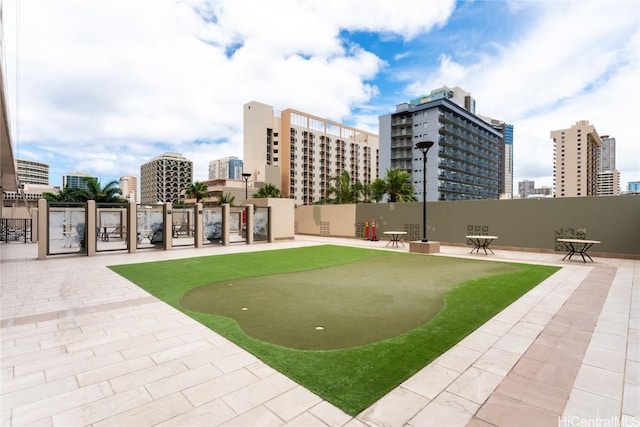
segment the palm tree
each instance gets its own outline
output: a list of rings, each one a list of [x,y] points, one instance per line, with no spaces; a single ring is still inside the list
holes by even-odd
[[[233,206],[234,201],[236,196],[232,196],[230,193],[226,193],[219,196],[218,203],[218,205],[228,204],[232,206]]]
[[[45,192],[43,194],[43,198],[50,202],[85,202],[89,199],[89,195],[84,189],[68,187],[66,187],[57,193]]]
[[[386,192],[389,196],[389,202],[408,202],[417,200],[414,195],[414,190],[411,181],[411,177],[410,173],[403,169],[395,168],[387,171],[385,180],[386,184]]]
[[[340,175],[329,179],[335,183],[335,185],[330,187],[327,192],[326,202],[329,203],[340,204],[357,203],[360,187],[352,183],[350,175],[348,171],[343,171]]]
[[[96,178],[90,177],[85,177],[84,180],[88,187],[87,192],[89,200],[94,200],[97,202],[121,202],[124,200],[120,197],[121,193],[118,181],[114,180],[108,183],[103,187],[101,187],[100,182]]]
[[[371,199],[376,202],[380,202],[383,198],[387,191],[387,183],[384,179],[378,178],[371,183],[370,187],[371,195]]]
[[[259,188],[257,192],[252,196],[255,198],[281,198],[281,191],[277,187],[270,183],[268,183],[263,186]]]
[[[190,197],[196,197],[196,203],[200,203],[200,200],[204,199],[209,196],[207,184],[197,181],[188,185],[186,189],[186,194]]]

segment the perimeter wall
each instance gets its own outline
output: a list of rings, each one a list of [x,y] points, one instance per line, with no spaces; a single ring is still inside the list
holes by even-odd
[[[557,245],[556,238],[571,237],[598,240],[602,243],[591,248],[590,254],[601,256],[640,259],[640,195],[614,196],[504,200],[452,201],[427,202],[427,238],[445,245],[467,245],[465,235],[474,234],[494,235],[499,237],[492,244],[492,248],[549,252],[564,249]],[[364,238],[365,222],[375,221],[377,238],[385,241],[383,231],[407,231],[407,241],[422,239],[423,206],[422,202],[407,203],[388,203],[300,206],[295,209],[295,230],[297,234],[358,238]]]

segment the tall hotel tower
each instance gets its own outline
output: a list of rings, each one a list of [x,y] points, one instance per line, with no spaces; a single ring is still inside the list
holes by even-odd
[[[244,105],[244,171],[251,174],[251,180],[270,183],[280,188],[283,197],[295,199],[295,205],[309,205],[326,197],[327,190],[332,185],[331,178],[337,177],[344,171],[348,171],[352,179],[366,185],[377,179],[378,135],[292,109],[286,109],[276,116],[272,106],[253,101]]]
[[[595,128],[586,120],[576,122],[571,128],[551,131],[550,135],[554,143],[554,184],[556,197],[566,197],[593,196],[597,195],[597,160],[602,141]]]

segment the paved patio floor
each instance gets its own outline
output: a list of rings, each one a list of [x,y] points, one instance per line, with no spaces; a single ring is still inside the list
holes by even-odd
[[[298,236],[294,240],[265,244],[185,248],[170,251],[148,250],[133,254],[107,253],[92,257],[68,256],[37,260],[36,244],[0,244],[1,316],[0,419],[3,426],[219,426],[557,426],[640,426],[640,261],[598,258],[592,263],[562,261],[562,254],[544,254],[495,250],[495,255],[469,255],[470,248],[442,246],[440,256],[456,256],[558,265],[564,267],[357,417],[349,416],[212,331],[155,298],[108,269],[108,265],[331,243],[394,250],[408,250],[385,248],[385,242]]]

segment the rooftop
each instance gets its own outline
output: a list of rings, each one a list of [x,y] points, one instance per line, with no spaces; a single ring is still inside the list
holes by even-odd
[[[53,257],[38,261],[36,244],[0,243],[2,296],[0,397],[2,425],[218,425],[303,425],[307,426],[450,425],[490,426],[527,425],[637,425],[640,419],[640,261],[594,257],[594,263],[562,262],[562,255],[495,250],[495,255],[470,255],[468,248],[443,246],[438,256],[472,257],[493,260],[538,263],[563,266],[557,272],[354,419],[276,371],[245,351],[109,270],[106,266],[204,255],[202,248],[167,251],[146,250],[134,254],[112,253],[91,257]],[[264,244],[211,247],[207,255],[327,244],[384,248],[384,242],[305,236],[296,236],[295,240]]]

